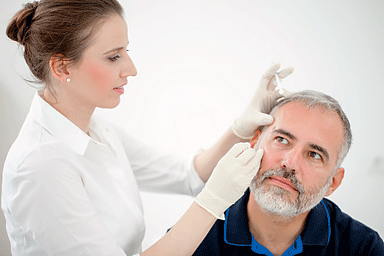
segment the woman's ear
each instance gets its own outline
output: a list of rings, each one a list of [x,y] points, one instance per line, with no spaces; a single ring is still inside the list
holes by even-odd
[[[66,82],[70,75],[68,67],[69,63],[69,61],[65,60],[64,56],[60,54],[56,54],[51,57],[49,62],[50,68],[51,71],[54,77],[62,82]]]

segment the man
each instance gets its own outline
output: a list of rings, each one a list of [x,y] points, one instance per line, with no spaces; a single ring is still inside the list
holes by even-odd
[[[225,214],[225,220],[218,220],[193,255],[333,255],[384,255],[384,244],[378,233],[344,213],[331,201],[322,197],[331,195],[341,184],[345,170],[340,166],[350,147],[352,137],[349,122],[337,101],[327,95],[312,91],[304,91],[290,95],[278,103],[271,111],[274,121],[271,125],[262,128],[252,140],[251,145],[265,150],[260,168],[243,197],[228,209]]]

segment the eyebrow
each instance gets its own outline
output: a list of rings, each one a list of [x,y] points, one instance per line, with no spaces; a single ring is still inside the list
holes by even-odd
[[[309,144],[309,145],[311,148],[316,150],[320,152],[324,155],[327,160],[329,159],[329,155],[328,151],[324,148],[316,144],[310,143]],[[297,138],[294,135],[289,132],[282,129],[277,129],[273,131],[273,133],[282,134],[290,138],[291,139],[295,140]]]
[[[290,138],[291,139],[296,139],[296,137],[292,134],[287,131],[281,129],[277,129],[272,132],[275,133],[282,134]]]
[[[329,155],[326,149],[322,147],[315,144],[310,143],[309,146],[314,149],[320,152],[324,155],[327,160],[329,159]]]
[[[112,49],[104,53],[103,55],[106,55],[112,52],[119,51],[125,48],[123,47],[119,47]]]
[[[114,48],[102,54],[105,55],[106,55],[112,52],[119,51],[125,48],[123,47],[118,47]],[[129,41],[128,44],[126,45],[129,45]]]

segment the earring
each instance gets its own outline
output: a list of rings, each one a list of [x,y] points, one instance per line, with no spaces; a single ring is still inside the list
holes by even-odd
[[[70,82],[70,78],[67,78],[66,81],[68,84]]]

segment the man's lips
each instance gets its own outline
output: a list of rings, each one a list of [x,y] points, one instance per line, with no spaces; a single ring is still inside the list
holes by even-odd
[[[271,176],[273,177],[269,177],[270,181],[275,185],[285,188],[289,190],[298,191],[295,187],[289,180],[279,176]]]

